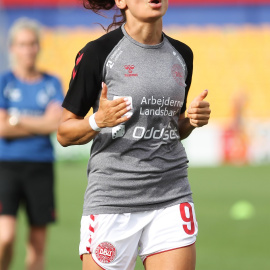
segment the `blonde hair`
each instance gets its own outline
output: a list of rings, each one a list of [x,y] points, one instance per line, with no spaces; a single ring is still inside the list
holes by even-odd
[[[11,27],[9,31],[8,38],[8,44],[9,46],[13,44],[16,34],[20,31],[26,29],[32,31],[36,36],[38,43],[40,42],[40,35],[41,29],[40,24],[36,21],[35,20],[24,17],[22,18],[17,19]]]

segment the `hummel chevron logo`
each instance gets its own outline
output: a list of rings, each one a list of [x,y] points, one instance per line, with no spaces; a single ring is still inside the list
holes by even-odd
[[[84,54],[83,52],[81,55],[79,51],[78,56],[78,57],[76,61],[76,66],[79,64]]]
[[[132,72],[135,67],[134,65],[125,65],[125,67],[124,65],[125,69],[127,69],[129,73],[133,73]]]
[[[124,67],[128,72],[128,74],[125,74],[125,77],[129,77],[138,76],[138,74],[134,74],[133,71],[135,67],[134,65],[125,65]]]

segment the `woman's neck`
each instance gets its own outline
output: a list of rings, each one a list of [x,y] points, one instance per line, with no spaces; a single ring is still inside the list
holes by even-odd
[[[17,77],[21,80],[28,82],[32,82],[36,81],[40,79],[42,75],[41,74],[35,67],[27,68],[19,66],[17,66],[13,68],[13,71],[16,77]]]
[[[138,22],[136,19],[136,21],[131,19],[126,22],[125,27],[126,32],[135,40],[140,43],[150,45],[154,45],[159,44],[162,40],[162,18],[159,19],[159,20],[153,23]]]

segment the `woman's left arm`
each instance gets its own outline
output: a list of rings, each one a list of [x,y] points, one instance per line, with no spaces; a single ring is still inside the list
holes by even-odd
[[[208,124],[210,117],[211,111],[209,102],[208,102],[204,100],[207,96],[208,94],[208,90],[204,90],[203,92],[192,101],[187,111],[187,117],[185,117],[185,113],[182,113],[179,118],[178,122],[180,139],[182,140],[188,137],[191,133],[196,127],[201,127]]]

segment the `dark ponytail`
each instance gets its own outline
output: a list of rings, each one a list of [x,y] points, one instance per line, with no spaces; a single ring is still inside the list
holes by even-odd
[[[83,0],[83,4],[86,9],[90,9],[91,10],[97,14],[103,16],[100,12],[102,10],[109,10],[113,9],[116,10],[117,13],[119,10],[115,5],[115,1],[113,0]],[[111,28],[114,28],[120,26],[127,21],[126,20],[125,12],[124,10],[120,10],[120,14],[114,14],[113,18],[113,22],[106,28],[108,29],[105,28],[101,25],[104,30],[108,32],[109,32]]]

